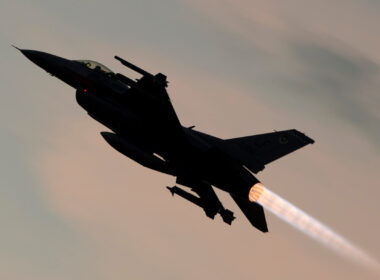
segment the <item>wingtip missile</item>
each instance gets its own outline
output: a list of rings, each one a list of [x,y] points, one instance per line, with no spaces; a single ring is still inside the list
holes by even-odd
[[[129,62],[118,56],[114,56],[115,59],[119,61],[125,66],[144,76],[153,76],[153,75],[137,66]]]
[[[114,56],[115,59],[119,61],[125,66],[146,77],[150,77],[153,81],[154,82],[165,87],[169,86],[168,85],[168,83],[166,75],[159,73],[155,75],[152,74],[129,62],[118,56]]]

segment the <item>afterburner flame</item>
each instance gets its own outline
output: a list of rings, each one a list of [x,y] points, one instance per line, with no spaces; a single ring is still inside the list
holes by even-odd
[[[264,191],[264,187],[262,183],[257,183],[250,189],[249,196],[249,200],[252,202],[256,202],[261,196]]]
[[[295,227],[304,233],[340,254],[364,265],[379,272],[380,268],[379,263],[364,252],[355,246],[328,227],[279,196],[263,186],[261,183],[257,183],[250,189],[249,196],[249,201],[258,203],[281,219]]]

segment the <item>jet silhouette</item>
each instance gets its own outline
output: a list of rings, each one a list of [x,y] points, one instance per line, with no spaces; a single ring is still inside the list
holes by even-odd
[[[162,72],[154,75],[117,56],[114,57],[127,67],[142,75],[141,79],[133,80],[119,73],[115,73],[100,63],[90,60],[71,60],[43,52],[33,50],[19,49],[28,59],[54,76],[76,89],[76,101],[94,119],[109,128],[113,132],[101,132],[102,136],[114,149],[142,165],[148,168],[174,176],[177,184],[190,188],[191,193],[177,186],[167,187],[173,195],[178,195],[202,208],[208,217],[213,218],[219,213],[225,223],[231,224],[235,218],[233,212],[223,207],[212,186],[229,193],[253,226],[264,232],[268,231],[266,220],[262,206],[250,200],[248,195],[252,187],[260,182],[254,175],[263,170],[265,165],[308,144],[315,143],[312,139],[294,129],[230,139],[222,139],[196,130],[192,127],[182,126],[173,107],[166,89],[168,85],[167,78]]]

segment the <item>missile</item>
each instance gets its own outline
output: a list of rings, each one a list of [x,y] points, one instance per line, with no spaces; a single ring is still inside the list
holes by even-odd
[[[167,188],[171,193],[173,197],[175,194],[187,200],[200,207],[204,210],[206,214],[209,218],[214,219],[215,215],[219,213],[221,216],[224,222],[230,225],[231,225],[233,220],[235,219],[234,214],[231,210],[227,209],[225,209],[222,205],[208,204],[207,202],[203,201],[201,197],[198,197],[176,186],[170,187],[167,186]]]
[[[114,56],[115,59],[118,60],[125,66],[144,76],[148,76],[153,77],[153,75],[144,70],[137,66],[125,60],[118,56]]]
[[[131,63],[118,56],[114,56],[115,59],[119,61],[125,66],[146,77],[150,77],[156,83],[165,87],[168,85],[167,78],[164,74],[160,73],[153,75],[150,73]],[[118,79],[124,82],[129,85],[131,85],[135,84],[135,82],[121,74],[117,73],[116,76]]]
[[[212,207],[212,205],[208,205],[204,203],[201,198],[194,195],[176,186],[172,187],[167,187],[167,188],[171,193],[172,195],[176,194],[181,197],[189,201],[203,209],[208,217],[212,219],[214,219],[215,215],[219,212],[219,208]]]
[[[145,151],[135,145],[126,139],[114,133],[108,132],[101,132],[102,137],[106,140],[106,142],[112,146],[116,150],[135,161],[140,164],[148,168],[153,169],[157,171],[172,175],[172,172],[165,161],[161,159],[156,156]]]
[[[189,201],[197,205],[202,208],[206,207],[204,206],[207,206],[202,203],[200,198],[190,193],[189,193],[182,189],[176,186],[172,187],[167,187],[167,188],[171,193],[174,197],[174,194],[176,194]]]

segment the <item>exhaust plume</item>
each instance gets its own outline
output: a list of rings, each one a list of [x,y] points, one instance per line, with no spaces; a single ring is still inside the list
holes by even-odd
[[[355,246],[328,227],[279,196],[265,187],[260,183],[256,183],[251,189],[249,193],[249,201],[258,203],[266,209],[274,214],[278,217],[301,231],[312,238],[335,251],[341,255],[359,263],[378,272],[380,271],[379,263],[360,249]]]

